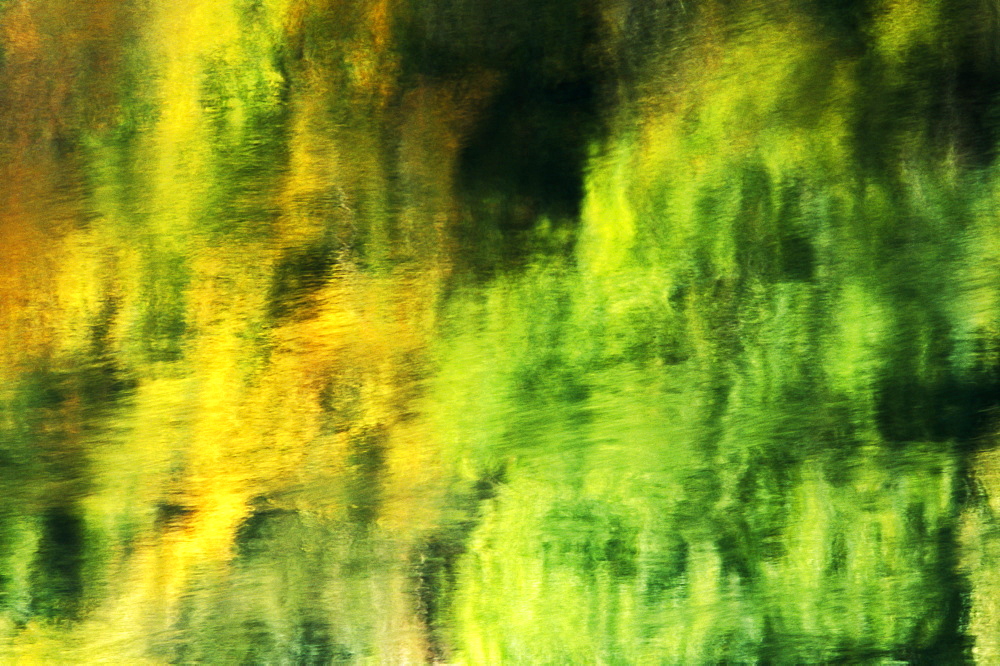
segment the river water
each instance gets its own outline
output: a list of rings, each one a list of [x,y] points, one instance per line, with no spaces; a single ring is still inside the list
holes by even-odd
[[[0,0],[0,662],[15,664],[629,664],[1000,663],[1000,454],[996,416],[1000,405],[999,12],[986,0],[731,1],[603,0]]]

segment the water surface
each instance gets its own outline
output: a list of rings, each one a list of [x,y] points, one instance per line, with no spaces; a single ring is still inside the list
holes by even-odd
[[[1000,454],[996,416],[1000,398],[1000,168],[997,164],[1000,15],[990,1],[466,0],[0,0],[0,662],[19,664],[610,664],[997,663],[1000,659]]]

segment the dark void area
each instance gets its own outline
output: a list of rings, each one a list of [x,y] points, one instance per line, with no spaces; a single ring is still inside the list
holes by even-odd
[[[984,167],[993,163],[997,156],[997,146],[1000,139],[1000,118],[997,103],[1000,98],[1000,57],[987,58],[972,51],[960,54],[960,59],[956,66],[945,74],[944,81],[945,94],[936,99],[935,116],[931,119],[938,122],[934,127],[945,136],[938,140],[942,143],[950,139],[956,147],[961,159],[971,166]]]
[[[460,152],[458,168],[458,194],[465,211],[459,235],[467,268],[477,274],[517,264],[527,253],[570,249],[583,195],[584,167],[591,144],[600,137],[605,125],[603,114],[611,81],[609,58],[602,51],[598,4],[592,0],[505,0],[413,0],[401,29],[404,77],[449,79],[487,70],[497,75],[499,83]]]
[[[944,55],[941,44],[915,44],[904,55],[902,64],[889,62],[870,51],[860,60],[859,79],[867,94],[861,96],[855,126],[855,153],[861,165],[871,174],[892,173],[897,160],[910,149],[917,130],[925,136],[937,159],[953,155],[962,166],[977,168],[989,166],[996,160],[1000,126],[997,102],[1000,98],[1000,58],[991,29],[977,24],[975,20],[959,12],[945,20],[940,34],[950,34],[955,41]]]
[[[41,537],[31,579],[32,600],[31,607],[33,614],[50,619],[73,619],[77,615],[84,587],[83,573],[84,553],[84,526],[81,517],[68,507],[56,507],[45,513],[43,520]]]
[[[595,135],[599,85],[591,78],[557,82],[529,81],[516,77],[495,96],[488,112],[462,151],[459,180],[467,204],[483,213],[506,234],[517,233],[531,228],[540,215],[559,220],[577,217],[583,193],[582,172],[588,141]]]
[[[980,439],[995,422],[1000,401],[1000,382],[996,377],[985,376],[962,378],[948,376],[932,384],[920,383],[901,373],[887,377],[881,384],[878,402],[878,423],[883,436],[889,441],[901,443],[924,440],[938,441],[953,440],[965,448],[976,448]]]
[[[886,364],[876,384],[876,418],[880,433],[889,442],[899,446],[916,441],[952,442],[964,453],[969,453],[988,441],[988,437],[994,430],[1000,404],[1000,368],[988,366],[964,370],[957,369],[951,360],[955,350],[950,338],[954,335],[942,314],[934,312],[934,305],[915,297],[906,297],[898,303],[896,311],[910,313],[910,317],[902,316],[898,322],[899,342],[886,357]],[[921,349],[920,323],[912,320],[916,313],[922,314],[932,328],[935,342],[927,349]],[[935,368],[932,373],[925,368]]]

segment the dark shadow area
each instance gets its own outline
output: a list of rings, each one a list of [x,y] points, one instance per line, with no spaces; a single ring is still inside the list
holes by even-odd
[[[457,238],[464,250],[460,259],[472,274],[488,274],[504,267],[515,266],[532,251],[565,252],[571,248],[583,193],[584,168],[591,148],[604,131],[612,80],[609,57],[601,52],[600,4],[592,0],[546,0],[542,2],[483,0],[434,0],[410,4],[406,19],[400,22],[404,79],[460,77],[471,71],[489,71],[499,75],[500,83],[460,151],[458,170],[458,195],[464,211]]]
[[[51,509],[43,515],[40,540],[32,574],[32,613],[48,619],[75,619],[78,614],[84,587],[83,570],[85,542],[83,520],[72,508],[60,506]]]

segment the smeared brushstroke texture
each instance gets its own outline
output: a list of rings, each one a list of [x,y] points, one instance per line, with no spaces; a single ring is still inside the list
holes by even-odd
[[[15,664],[603,664],[1000,663],[1000,7],[992,0],[354,0],[0,0],[0,662]]]

